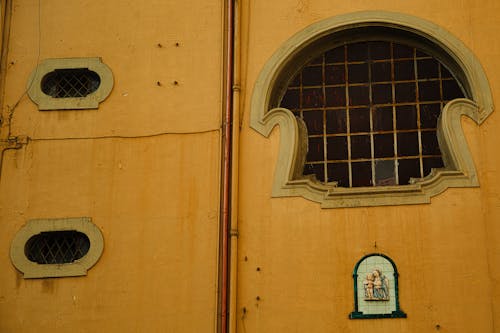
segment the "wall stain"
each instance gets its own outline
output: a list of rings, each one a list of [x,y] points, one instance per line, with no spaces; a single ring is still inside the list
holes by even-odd
[[[296,7],[296,11],[300,14],[302,14],[308,11],[309,11],[309,1],[305,0],[299,0]]]
[[[45,293],[54,293],[55,286],[54,285],[54,279],[44,279],[42,282],[42,292]]]
[[[16,289],[19,289],[23,281],[23,275],[20,271],[16,270],[15,272],[16,276]]]

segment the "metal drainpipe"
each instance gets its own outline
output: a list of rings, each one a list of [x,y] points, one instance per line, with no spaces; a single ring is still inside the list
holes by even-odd
[[[233,90],[233,62],[234,40],[233,32],[234,30],[233,22],[234,18],[234,0],[226,0],[225,47],[224,51],[225,63],[225,86],[224,91],[225,97],[224,114],[223,143],[223,166],[222,203],[222,233],[221,278],[221,296],[220,300],[221,318],[221,333],[227,333],[228,327],[228,295],[229,289],[228,280],[229,236],[231,205],[231,169],[232,147],[232,134]]]
[[[236,333],[236,320],[237,272],[238,210],[239,181],[239,149],[240,117],[240,93],[241,89],[240,84],[241,79],[240,75],[241,33],[241,0],[234,0],[233,13],[233,81],[232,88],[233,98],[232,103],[233,107],[232,114],[233,117],[232,122],[232,151],[231,194],[230,242],[229,245],[229,296],[228,300],[229,314],[228,323],[229,333]]]
[[[11,119],[8,113],[4,111],[4,107],[8,110],[5,100],[5,85],[8,53],[10,40],[10,31],[12,12],[12,0],[0,0],[0,9],[1,13],[0,20],[1,26],[0,30],[1,34],[0,50],[0,179],[1,179],[3,159],[4,160],[4,152],[9,149],[17,149],[21,147],[18,143],[16,138],[10,138],[10,125]]]

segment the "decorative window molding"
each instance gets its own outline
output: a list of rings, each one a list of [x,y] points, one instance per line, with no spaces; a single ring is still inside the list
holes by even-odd
[[[280,126],[280,147],[272,193],[273,197],[298,196],[320,203],[322,208],[429,203],[431,197],[440,193],[449,187],[475,187],[479,185],[475,168],[461,126],[460,119],[463,114],[480,124],[493,112],[493,102],[487,78],[479,62],[463,43],[449,33],[434,24],[416,17],[390,12],[371,11],[353,13],[330,18],[312,25],[293,36],[280,47],[264,66],[255,84],[251,104],[250,126],[266,138],[276,125]],[[437,126],[437,136],[443,160],[444,167],[432,169],[429,175],[422,178],[412,178],[408,185],[387,186],[339,187],[336,183],[320,182],[313,177],[302,174],[308,148],[307,129],[303,121],[297,119],[291,111],[278,106],[290,81],[301,67],[319,55],[347,40],[378,40],[381,36],[387,40],[390,36],[397,42],[408,42],[425,51],[446,65],[459,82],[465,92],[466,98],[455,99],[447,103],[441,112]]]
[[[104,245],[101,231],[91,222],[91,218],[82,217],[80,218],[45,219],[30,220],[18,232],[12,241],[10,255],[13,265],[24,274],[24,278],[35,278],[77,276],[86,275],[88,270],[96,263],[102,254]]]
[[[28,81],[27,92],[32,101],[38,105],[39,110],[87,109],[96,109],[100,103],[110,94],[114,83],[112,73],[109,67],[103,63],[100,58],[95,57],[93,58],[73,58],[47,59],[40,63],[32,73]]]
[[[350,313],[349,318],[354,319],[393,318],[406,318],[407,316],[400,308],[399,301],[398,278],[398,272],[395,264],[390,258],[382,254],[375,253],[364,256],[356,265],[353,272],[354,288],[354,311]]]

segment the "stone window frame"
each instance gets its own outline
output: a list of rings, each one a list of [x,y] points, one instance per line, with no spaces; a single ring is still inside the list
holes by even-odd
[[[104,248],[104,241],[102,233],[96,225],[92,223],[91,217],[79,217],[77,218],[35,219],[28,221],[17,233],[11,243],[10,256],[12,263],[18,270],[24,274],[24,279],[33,278],[64,277],[87,275],[87,271],[94,266],[101,256]],[[80,232],[86,235],[90,241],[90,248],[86,255],[81,258],[70,263],[58,264],[40,264],[30,261],[25,254],[25,246],[30,238],[42,232],[61,231],[72,231],[72,230]]]
[[[37,104],[39,110],[57,110],[80,109],[98,109],[99,103],[107,98],[113,88],[114,82],[112,71],[99,57],[91,57],[87,58],[66,58],[48,59],[44,60],[33,70],[28,81],[27,88],[28,95],[33,102]],[[62,69],[76,69],[79,68],[86,68],[98,74],[100,78],[100,84],[97,90],[83,97],[55,98],[46,94],[42,91],[41,84],[44,77],[55,70]]]
[[[262,135],[268,137],[277,124],[280,128],[280,145],[272,192],[272,197],[299,196],[320,203],[322,208],[373,206],[430,203],[430,198],[451,187],[479,187],[476,170],[461,125],[461,115],[467,116],[479,125],[493,112],[493,101],[488,81],[483,69],[475,56],[461,41],[439,26],[420,18],[404,14],[380,11],[367,11],[346,14],[329,18],[311,25],[288,39],[271,57],[264,66],[255,83],[251,102],[250,117],[250,126]],[[295,118],[292,112],[287,109],[276,107],[281,91],[287,86],[282,77],[292,78],[297,65],[304,63],[304,55],[311,51],[311,58],[322,51],[322,41],[331,40],[339,36],[343,38],[356,29],[369,29],[375,27],[419,39],[425,49],[446,62],[465,88],[469,98],[455,99],[446,104],[439,119],[437,134],[445,167],[432,170],[427,177],[414,179],[410,185],[346,188],[336,187],[332,184],[319,183],[310,177],[301,175],[307,151],[307,140],[305,124]]]
[[[389,257],[381,253],[372,253],[362,257],[356,264],[353,272],[354,290],[354,311],[349,314],[349,319],[366,319],[389,318],[406,318],[407,314],[401,310],[399,302],[399,274],[396,266],[393,260]],[[358,287],[358,270],[360,265],[367,259],[376,256],[381,257],[390,263],[393,269],[394,293],[391,297],[394,297],[394,310],[390,313],[376,313],[366,314],[361,311],[359,306]]]

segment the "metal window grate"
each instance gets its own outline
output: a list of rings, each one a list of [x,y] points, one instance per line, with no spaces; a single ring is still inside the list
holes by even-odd
[[[40,264],[61,264],[70,263],[81,258],[86,255],[90,247],[90,240],[85,234],[77,231],[53,231],[49,232],[43,232],[32,237],[28,241],[25,246],[25,256],[31,261]]]
[[[290,82],[280,104],[305,121],[308,131],[308,152],[303,174],[314,174],[320,182],[337,182],[337,186],[346,187],[402,185],[409,184],[411,178],[421,178],[429,174],[432,168],[444,167],[436,135],[437,120],[446,101],[465,96],[462,89],[451,73],[436,59],[416,48],[392,42],[381,41],[348,43],[328,51],[306,64]]]
[[[45,75],[41,82],[41,88],[44,93],[54,98],[86,97],[88,95],[94,92],[99,88],[101,80],[97,73],[86,68],[78,68],[74,69],[57,69]]]

